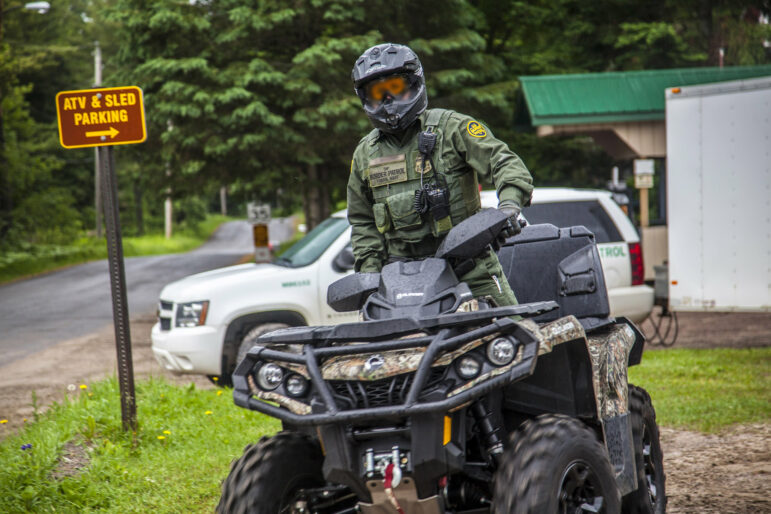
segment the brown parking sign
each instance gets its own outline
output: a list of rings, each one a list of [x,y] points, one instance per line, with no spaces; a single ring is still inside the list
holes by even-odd
[[[56,97],[60,142],[64,148],[76,148],[140,143],[145,141],[146,135],[142,90],[135,86],[69,91],[59,92]]]

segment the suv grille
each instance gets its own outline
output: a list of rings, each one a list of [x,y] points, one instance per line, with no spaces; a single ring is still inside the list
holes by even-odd
[[[370,382],[364,381],[329,381],[338,407],[343,410],[377,407],[400,404],[405,401],[414,377],[414,373],[407,373],[384,379]],[[428,381],[425,388],[429,388],[441,380],[445,372],[446,367],[432,367]]]
[[[161,330],[164,331],[169,331],[171,328],[171,319],[169,318],[161,317],[160,320]]]

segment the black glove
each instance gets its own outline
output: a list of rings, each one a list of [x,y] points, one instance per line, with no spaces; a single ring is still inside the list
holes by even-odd
[[[508,203],[499,205],[498,209],[509,218],[510,225],[509,230],[510,233],[509,236],[513,236],[519,234],[521,231],[521,227],[518,218],[521,211],[521,207],[514,203]]]

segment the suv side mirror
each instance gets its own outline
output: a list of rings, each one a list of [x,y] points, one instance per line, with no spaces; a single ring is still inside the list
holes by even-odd
[[[349,243],[334,259],[332,265],[333,269],[338,272],[343,273],[349,271],[353,269],[355,260],[351,245]]]

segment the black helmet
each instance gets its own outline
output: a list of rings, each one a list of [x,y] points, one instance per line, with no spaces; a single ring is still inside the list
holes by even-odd
[[[389,43],[385,43],[368,48],[357,60],[352,71],[355,92],[361,100],[364,110],[375,127],[389,133],[398,133],[410,126],[427,107],[427,96],[422,66],[416,54],[407,46]],[[406,80],[409,93],[398,98],[386,93],[386,98],[374,105],[368,98],[368,86],[378,80],[393,76],[402,76]]]

